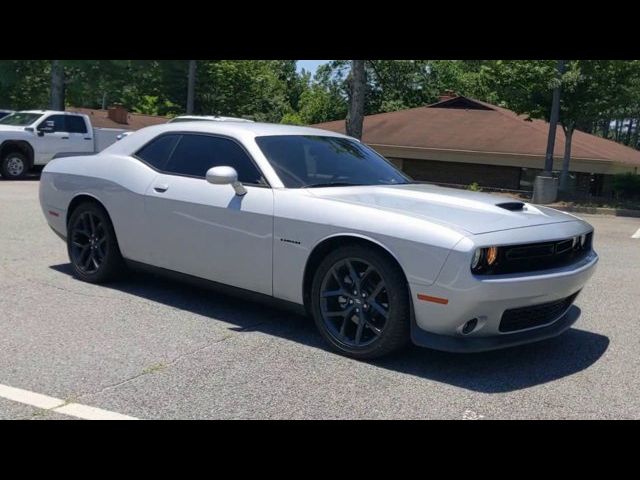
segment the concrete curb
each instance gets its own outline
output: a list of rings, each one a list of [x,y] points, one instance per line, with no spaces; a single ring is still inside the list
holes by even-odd
[[[560,206],[546,205],[555,209],[568,212],[576,213],[599,214],[626,217],[631,217],[640,218],[640,210],[597,207],[571,206]]]

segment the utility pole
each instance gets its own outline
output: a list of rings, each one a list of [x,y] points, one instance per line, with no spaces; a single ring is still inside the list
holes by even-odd
[[[552,176],[553,166],[553,156],[555,145],[557,126],[559,120],[560,104],[560,92],[561,78],[565,68],[565,60],[559,60],[557,64],[556,75],[557,82],[553,89],[551,112],[550,116],[548,137],[544,170],[541,175],[537,176],[535,180],[532,202],[542,204],[552,203],[557,199],[558,187],[558,180]]]
[[[552,105],[549,126],[549,130],[546,154],[545,157],[545,166],[544,170],[545,174],[551,175],[553,168],[553,156],[555,144],[556,134],[560,108],[560,96],[561,90],[560,81],[565,68],[565,60],[559,60],[557,66],[556,78],[558,80],[553,90]]]

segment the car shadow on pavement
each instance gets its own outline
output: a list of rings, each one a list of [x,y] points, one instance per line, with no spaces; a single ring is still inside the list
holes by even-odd
[[[558,337],[531,344],[483,353],[461,354],[443,352],[411,346],[388,357],[367,363],[374,366],[483,393],[499,393],[519,390],[553,381],[580,372],[595,363],[608,348],[609,340],[606,336],[573,328]],[[148,273],[131,272],[126,279],[103,286],[152,301],[231,324],[229,329],[236,332],[259,332],[324,350],[328,350],[311,320],[291,312],[234,297]],[[50,266],[53,270],[72,276],[70,263]]]

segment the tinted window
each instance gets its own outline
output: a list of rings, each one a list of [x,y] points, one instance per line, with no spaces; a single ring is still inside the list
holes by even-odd
[[[185,134],[181,138],[164,170],[171,173],[201,177],[205,177],[207,170],[216,166],[232,166],[238,173],[238,179],[243,183],[255,184],[264,183],[260,173],[244,150],[235,142],[229,139],[205,135]]]
[[[38,125],[38,129],[46,129],[53,132],[67,132],[67,129],[65,119],[65,115],[52,115],[47,117]]]
[[[278,174],[284,185],[289,188],[295,188],[335,184],[376,185],[409,183],[410,179],[370,148],[358,142],[340,137],[321,136],[285,135],[257,137],[256,141],[264,154]]]
[[[87,129],[85,121],[82,117],[78,116],[70,115],[66,117],[67,127],[67,131],[71,133],[87,133]]]
[[[167,161],[181,135],[163,135],[153,140],[136,153],[136,156],[157,169],[162,169],[166,161]]]

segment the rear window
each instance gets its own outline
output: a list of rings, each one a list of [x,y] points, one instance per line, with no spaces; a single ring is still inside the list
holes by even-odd
[[[85,119],[79,116],[69,115],[66,119],[67,126],[68,132],[73,133],[87,133],[87,129]]]

